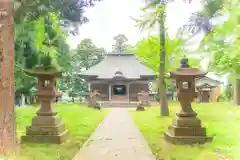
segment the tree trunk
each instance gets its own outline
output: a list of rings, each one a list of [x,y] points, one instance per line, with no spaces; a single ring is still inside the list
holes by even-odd
[[[160,115],[163,116],[169,116],[169,111],[167,97],[166,93],[165,78],[165,61],[166,57],[165,46],[165,11],[163,11],[160,15],[160,56],[159,75],[160,75],[159,79],[159,83],[160,99],[160,107],[161,111]],[[165,4],[160,5],[165,7]]]
[[[27,94],[25,97],[25,104],[28,105],[29,105],[29,96]]]
[[[239,106],[240,104],[240,79],[238,78],[237,78],[234,83],[233,92],[233,104]]]
[[[16,101],[15,105],[19,106],[20,108],[21,104],[21,96],[19,95],[17,96],[15,96]]]
[[[30,105],[34,104],[33,103],[33,96],[31,94],[30,99]]]
[[[14,36],[13,38],[14,32],[13,18],[12,14],[13,8],[13,4],[12,0],[0,0],[0,103],[0,154],[5,155],[15,150],[17,145],[17,141],[15,121],[15,116],[14,95]]]
[[[35,100],[33,95],[31,95],[31,105],[33,105]]]

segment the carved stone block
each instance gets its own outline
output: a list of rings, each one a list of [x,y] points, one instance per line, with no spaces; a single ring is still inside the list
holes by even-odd
[[[58,115],[54,116],[37,116],[33,118],[31,126],[28,126],[26,129],[26,135],[21,137],[21,142],[24,143],[30,142],[39,143],[52,143],[59,144],[66,140],[68,133],[66,129],[65,130],[65,126],[61,119]]]

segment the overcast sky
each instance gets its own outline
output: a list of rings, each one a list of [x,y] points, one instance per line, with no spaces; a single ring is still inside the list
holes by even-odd
[[[98,3],[95,7],[87,9],[86,16],[89,18],[90,22],[81,26],[80,30],[80,34],[81,35],[69,38],[70,45],[74,48],[82,39],[87,38],[91,38],[95,44],[99,47],[104,47],[107,51],[111,51],[113,42],[113,37],[119,34],[123,34],[127,36],[130,44],[134,44],[143,37],[147,33],[141,33],[136,26],[136,23],[130,17],[138,18],[141,13],[140,9],[144,6],[144,3],[139,0],[103,0],[102,2]],[[200,0],[195,0],[190,4],[186,4],[181,1],[183,0],[177,0],[173,3],[168,5],[167,14],[167,26],[169,30],[169,34],[172,36],[176,33],[177,29],[186,22],[191,13],[200,10],[201,8]]]

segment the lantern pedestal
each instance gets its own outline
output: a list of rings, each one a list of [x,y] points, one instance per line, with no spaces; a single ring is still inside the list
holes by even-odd
[[[26,128],[26,135],[21,137],[22,143],[30,142],[37,143],[52,143],[59,144],[66,140],[68,133],[63,122],[60,117],[56,113],[52,115],[43,115],[39,114],[32,119],[32,124]]]
[[[196,117],[177,117],[175,121],[174,120],[173,125],[168,127],[168,130],[164,135],[165,140],[173,144],[193,144],[197,143],[199,144],[203,144],[207,142],[211,142],[212,141],[212,137],[207,137],[206,134],[206,128],[201,127],[201,120]]]

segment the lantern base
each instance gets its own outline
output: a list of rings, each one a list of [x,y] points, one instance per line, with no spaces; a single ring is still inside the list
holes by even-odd
[[[196,144],[203,144],[209,142],[211,142],[213,138],[214,137],[202,136],[176,136],[169,134],[171,133],[166,132],[165,134],[164,132],[164,137],[165,141],[169,142],[173,144],[187,145]]]
[[[136,111],[145,111],[145,109],[143,105],[138,105]]]
[[[169,142],[175,144],[192,144],[196,143],[201,144],[212,141],[212,137],[210,137],[206,136],[206,128],[202,127],[201,126],[201,121],[199,118],[195,117],[177,117],[176,121],[172,124],[174,125],[168,127],[168,131],[164,134],[164,139]]]
[[[52,116],[42,116],[36,115],[32,120],[32,125],[27,127],[26,130],[26,135],[21,137],[21,142],[24,143],[30,143],[28,142],[37,143],[47,143],[60,144],[64,141],[66,140],[68,133],[66,129],[65,130],[65,126],[60,117],[61,116],[56,115]]]

